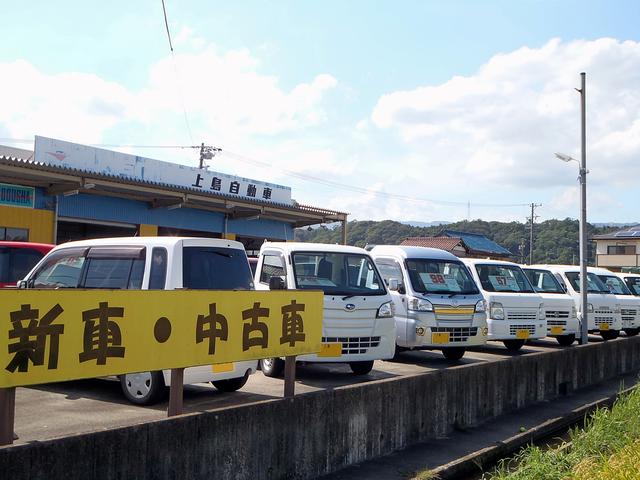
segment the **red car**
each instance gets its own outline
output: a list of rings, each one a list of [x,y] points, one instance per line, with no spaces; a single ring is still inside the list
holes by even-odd
[[[55,245],[47,244],[23,242],[4,241],[0,241],[0,288],[15,287],[18,281],[22,279],[44,255],[54,248]]]

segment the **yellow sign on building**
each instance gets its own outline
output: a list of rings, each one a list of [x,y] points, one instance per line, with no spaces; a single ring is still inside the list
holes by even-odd
[[[75,290],[14,290],[0,291],[0,388],[147,371],[314,353],[321,351],[323,292],[297,291],[210,291],[187,290],[165,291],[103,290]]]

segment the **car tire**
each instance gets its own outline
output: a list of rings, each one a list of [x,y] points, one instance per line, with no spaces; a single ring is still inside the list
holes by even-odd
[[[634,336],[638,335],[639,332],[640,334],[640,328],[628,328],[624,330],[627,336]]]
[[[464,356],[466,349],[461,347],[450,347],[448,348],[443,348],[442,353],[445,359],[455,361],[460,360]]]
[[[260,360],[260,367],[262,371],[265,376],[274,378],[279,377],[283,374],[285,365],[285,361],[281,359],[276,357],[277,358],[268,358]]]
[[[357,375],[366,375],[372,370],[374,362],[373,360],[369,361],[350,362],[349,365],[353,373]]]
[[[398,360],[402,357],[399,356],[404,352],[408,350],[407,348],[403,347],[401,347],[396,344],[393,358],[391,359],[394,360]]]
[[[224,392],[234,392],[240,389],[247,383],[249,376],[249,371],[247,371],[244,376],[240,377],[232,378],[223,380],[211,381],[211,384],[218,390]]]
[[[562,346],[568,346],[572,345],[575,341],[576,339],[575,334],[569,334],[565,335],[561,335],[556,337],[557,342]]]
[[[162,399],[166,394],[167,388],[164,381],[164,377],[161,371],[155,371],[151,372],[144,372],[132,374],[125,374],[120,376],[120,382],[122,391],[125,397],[132,403],[138,405],[151,405],[156,403]]]
[[[600,334],[604,341],[605,340],[612,340],[618,337],[620,332],[619,330],[606,330],[602,331],[601,329]]]
[[[516,351],[520,350],[525,343],[525,340],[513,339],[511,340],[504,340],[503,342],[506,348],[511,351]]]

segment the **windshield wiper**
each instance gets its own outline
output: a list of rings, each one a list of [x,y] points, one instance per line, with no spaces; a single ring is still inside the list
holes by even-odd
[[[348,299],[359,295],[355,294],[351,294],[349,295],[343,296],[342,299],[344,301]]]

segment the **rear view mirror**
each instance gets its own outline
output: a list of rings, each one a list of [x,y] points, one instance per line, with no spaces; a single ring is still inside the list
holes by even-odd
[[[274,276],[269,279],[269,289],[272,290],[286,290],[286,285],[284,281],[281,277],[275,276]]]

